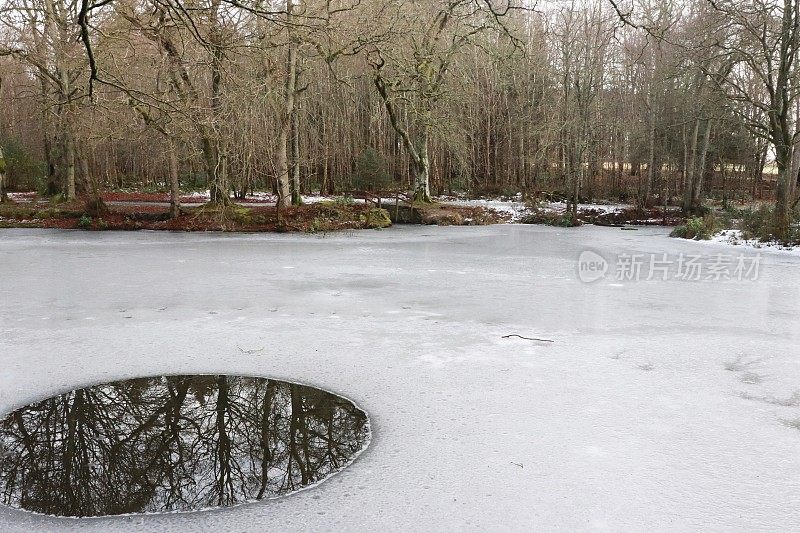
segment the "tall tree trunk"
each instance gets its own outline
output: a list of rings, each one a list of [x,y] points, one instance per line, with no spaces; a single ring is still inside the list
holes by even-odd
[[[204,146],[207,151],[206,157],[208,162],[210,201],[215,204],[227,205],[231,203],[227,171],[227,152],[221,135],[218,129],[224,120],[222,116],[222,67],[225,59],[224,46],[221,23],[218,18],[218,14],[220,7],[220,0],[212,0],[211,7],[212,20],[209,35],[209,42],[211,46],[211,124],[205,127],[204,136],[208,138],[208,142],[204,142]]]
[[[51,197],[61,192],[61,188],[58,179],[53,159],[53,150],[51,138],[52,132],[52,121],[50,115],[50,104],[48,96],[48,85],[46,74],[43,69],[39,69],[40,95],[41,99],[42,137],[42,146],[45,158],[46,168],[46,173],[44,192],[46,196]]]
[[[728,200],[727,179],[727,175],[725,166],[725,162],[720,156],[719,160],[722,183],[722,209],[728,209]]]
[[[221,205],[227,205],[231,203],[230,197],[227,192],[227,187],[223,185],[224,173],[224,161],[221,156],[214,134],[211,129],[204,126],[198,125],[198,129],[201,139],[201,146],[203,157],[203,163],[207,178],[211,203]]]
[[[582,152],[576,148],[574,152],[574,159],[571,165],[571,169],[572,189],[571,193],[572,199],[570,207],[571,209],[570,213],[572,218],[572,222],[575,223],[577,219],[577,207],[580,200],[583,167],[582,162]]]
[[[288,146],[287,148],[290,125],[286,120],[286,124],[281,126],[278,138],[278,146],[276,152],[277,179],[276,180],[278,197],[277,202],[278,207],[288,207],[291,203],[291,193],[289,175]]]
[[[650,111],[649,123],[648,164],[647,172],[644,176],[639,197],[638,207],[642,209],[646,208],[650,198],[651,192],[655,177],[656,162],[655,147],[655,113],[652,107],[652,97],[648,94],[648,107]]]
[[[49,197],[53,197],[61,192],[61,188],[54,163],[52,141],[51,143],[49,124],[45,121],[43,136],[43,150],[45,155],[46,173],[44,194]]]
[[[85,212],[92,217],[101,217],[108,214],[108,209],[100,194],[100,185],[95,177],[92,173],[89,163],[89,157],[84,143],[80,143],[77,157],[78,165],[80,172],[79,188],[81,196],[86,196]]]
[[[752,194],[753,198],[760,197],[761,182],[762,180],[768,152],[769,152],[769,142],[763,141],[754,157],[754,167],[752,179]],[[760,144],[762,141],[758,140]]]
[[[63,134],[64,154],[65,163],[64,178],[65,182],[64,186],[65,196],[68,201],[76,199],[76,184],[75,175],[76,157],[74,140],[72,134],[69,130],[69,126],[67,126]]]
[[[298,53],[297,44],[294,36],[293,19],[294,5],[293,1],[287,1],[287,26],[289,34],[289,41],[284,93],[284,106],[281,118],[276,161],[277,173],[278,207],[288,207],[292,202],[292,194],[290,180],[290,170],[288,150],[288,145],[292,127],[292,119],[295,109]]]
[[[97,197],[97,187],[91,174],[89,165],[88,156],[81,149],[81,154],[78,158],[78,164],[80,171],[80,185],[79,189],[83,193],[93,198]]]
[[[431,202],[430,181],[429,137],[428,129],[429,128],[425,127],[420,137],[419,144],[417,150],[417,157],[412,158],[412,165],[414,169],[415,178],[414,187],[414,201],[427,203]]]
[[[791,212],[793,207],[798,173],[800,169],[800,157],[797,152],[796,146],[787,147],[776,150],[776,160],[779,170],[778,181],[776,191],[776,199],[773,223],[773,233],[776,238],[786,240],[789,236],[792,219]]]
[[[299,117],[297,106],[292,111],[291,130],[291,183],[292,205],[298,206],[302,204],[302,200],[300,182],[300,150]]]
[[[62,134],[63,147],[65,164],[64,179],[65,181],[63,189],[67,200],[70,201],[76,199],[75,165],[76,167],[76,149],[74,135],[72,125],[74,118],[72,111],[73,105],[70,100],[71,96],[71,83],[67,72],[61,67],[60,74],[60,79],[61,85],[60,90],[59,117]]]
[[[573,221],[577,215],[577,205],[579,200],[580,186],[580,179],[578,175],[577,164],[578,156],[576,155],[579,149],[575,146],[574,139],[569,134],[565,133],[565,141],[562,147],[563,153],[563,166],[568,188],[567,192],[566,213],[573,217]]]
[[[779,43],[780,61],[771,96],[770,123],[770,136],[775,149],[776,161],[779,171],[773,220],[773,237],[784,241],[788,239],[791,227],[791,213],[797,181],[798,169],[800,165],[797,155],[797,124],[800,119],[792,93],[794,86],[791,80],[796,73],[793,66],[798,50],[798,6],[796,0],[784,0]],[[794,110],[795,116],[791,117]]]
[[[692,191],[691,210],[697,212],[702,205],[702,193],[704,185],[704,177],[706,170],[706,164],[710,143],[710,138],[712,127],[712,120],[707,118],[702,142],[692,185]]]
[[[333,191],[333,186],[329,183],[330,165],[330,148],[328,140],[328,115],[326,106],[322,106],[320,113],[320,141],[323,153],[322,158],[322,176],[320,188],[320,195],[324,195]],[[332,86],[330,80],[332,75],[329,71],[329,80],[328,87]]]
[[[180,194],[179,171],[177,149],[174,140],[170,139],[169,142],[169,177],[170,199],[170,214],[171,218],[176,218],[181,214]]]
[[[701,119],[697,118],[694,125],[689,151],[688,161],[686,166],[685,175],[682,207],[683,213],[688,213],[692,211],[693,191],[693,186],[695,179],[698,143]]]
[[[3,150],[0,146],[0,203],[8,202],[8,197],[6,187],[6,177],[7,165],[5,160]]]
[[[689,143],[686,125],[685,123],[682,127],[683,155],[683,159],[681,165],[680,186],[680,190],[675,193],[686,191],[687,186],[689,167]]]
[[[412,139],[407,127],[401,122],[394,104],[389,94],[387,86],[381,72],[384,64],[375,65],[376,69],[374,83],[388,113],[391,126],[400,138],[409,156],[414,177],[414,188],[413,197],[414,201],[431,202],[430,187],[429,131],[429,126],[425,124],[421,126],[421,132],[416,143]]]
[[[39,86],[42,129],[42,145],[47,171],[45,186],[43,191],[46,196],[51,197],[62,192],[54,161],[53,144],[53,121],[51,116],[52,106],[50,87],[51,81],[49,77],[49,73],[44,65],[39,65],[36,69]],[[43,57],[48,54],[48,44],[53,28],[53,22],[50,2],[45,2],[45,18],[41,33],[33,32],[36,54]]]

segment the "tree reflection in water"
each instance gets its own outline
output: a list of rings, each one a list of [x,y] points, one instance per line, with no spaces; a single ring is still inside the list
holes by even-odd
[[[179,376],[131,380],[78,390],[25,407],[7,416],[0,426],[0,495],[4,504],[51,515],[83,517],[148,512],[182,511],[229,505],[288,493],[320,480],[346,466],[369,442],[369,429],[366,414],[345,399],[317,389],[274,380],[225,376]]]

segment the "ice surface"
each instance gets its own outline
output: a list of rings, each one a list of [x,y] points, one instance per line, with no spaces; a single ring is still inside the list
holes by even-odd
[[[68,520],[0,508],[0,531],[154,531],[244,531],[729,530],[800,530],[800,337],[800,257],[764,253],[759,281],[706,282],[662,281],[580,283],[576,274],[576,259],[586,248],[606,254],[705,254],[730,251],[728,245],[668,239],[666,229],[646,228],[633,232],[590,226],[571,229],[502,225],[488,227],[407,227],[327,236],[68,232],[32,230],[0,230],[0,413],[76,387],[138,376],[171,373],[236,373],[305,382],[350,397],[371,415],[374,442],[355,464],[319,487],[288,497],[230,509],[190,514]],[[501,338],[509,334],[553,339],[553,344]]]

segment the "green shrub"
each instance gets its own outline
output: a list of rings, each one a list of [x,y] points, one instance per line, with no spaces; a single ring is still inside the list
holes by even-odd
[[[92,221],[91,217],[87,216],[89,215],[84,214],[79,220],[78,223],[78,227],[86,229],[87,228],[91,227]]]
[[[538,210],[523,218],[521,222],[525,224],[540,224],[559,227],[576,227],[582,225],[581,219],[574,218],[571,212],[567,212],[562,214],[544,210]]]
[[[384,209],[373,208],[360,216],[360,220],[367,228],[378,229],[390,227],[392,224],[388,211]]]
[[[164,193],[169,192],[169,190],[164,183],[158,182],[151,182],[146,185],[141,187],[140,191],[144,193]]]
[[[2,144],[3,151],[5,160],[4,163],[7,182],[6,183],[7,187],[12,190],[35,190],[37,185],[37,181],[45,172],[45,164],[19,142],[15,139],[6,139]]]
[[[686,224],[675,227],[671,232],[669,237],[687,239],[687,229]]]
[[[743,238],[748,239],[756,238],[762,240],[771,240],[774,221],[774,209],[770,206],[766,205],[762,205],[755,209],[747,209],[742,213],[739,228],[742,232]]]
[[[333,228],[330,220],[320,217],[315,217],[306,228],[305,233],[316,234],[320,233],[324,235]]]
[[[725,214],[726,222],[725,227],[733,227],[740,230],[744,240],[756,239],[762,241],[770,241],[775,240],[774,231],[774,209],[772,205],[763,204],[755,208],[749,207],[732,210]],[[789,243],[800,243],[800,213],[796,209],[790,216],[790,225],[789,234],[786,240]]]
[[[334,205],[338,207],[352,206],[355,203],[353,197],[349,195],[345,195],[340,197],[336,197],[333,201]]]
[[[688,219],[684,225],[676,227],[670,234],[671,237],[698,240],[708,240],[713,236],[717,228],[717,223],[716,219],[713,215],[709,214],[702,217],[693,217]]]
[[[548,202],[545,198],[539,197],[529,197],[525,202],[525,206],[530,210],[535,212],[539,212],[545,210]]]
[[[52,195],[49,199],[49,201],[51,205],[56,205],[64,203],[68,202],[67,201],[66,196],[61,193],[56,193],[58,194]]]
[[[573,217],[573,212],[567,212],[555,221],[553,225],[561,227],[573,227],[581,225],[581,223],[578,219]]]
[[[479,187],[474,190],[474,196],[479,197],[508,199],[515,198],[519,191],[515,186],[499,185],[488,185],[483,187]]]
[[[355,166],[355,176],[353,176],[353,186],[357,189],[373,192],[383,190],[389,187],[391,180],[389,173],[389,166],[387,161],[382,155],[372,148],[369,148],[357,158]]]

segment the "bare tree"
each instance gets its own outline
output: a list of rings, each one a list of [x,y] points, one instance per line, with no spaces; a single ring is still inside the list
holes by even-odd
[[[771,169],[778,169],[775,234],[787,235],[797,186],[797,10],[797,0],[775,2],[719,0],[599,0],[533,4],[519,0],[436,0],[432,1],[286,0],[204,0],[187,5],[173,0],[78,2],[71,0],[7,0],[0,9],[0,56],[15,74],[4,76],[4,115],[0,128],[9,163],[6,188],[19,185],[18,150],[37,165],[24,186],[71,197],[83,194],[98,196],[101,188],[162,183],[169,189],[172,216],[179,214],[180,184],[209,187],[212,202],[226,204],[259,188],[273,190],[281,207],[300,203],[302,190],[345,191],[359,183],[365,160],[380,161],[392,188],[411,187],[418,202],[444,192],[547,194],[567,199],[573,215],[582,199],[617,196],[651,207],[657,194],[696,214],[709,196],[735,197],[758,197],[772,186]]]
[[[439,124],[437,108],[447,87],[447,76],[458,53],[478,35],[491,29],[505,29],[500,22],[512,9],[512,4],[495,5],[491,2],[469,0],[437,1],[426,4],[393,2],[391,40],[373,44],[370,50],[368,60],[373,70],[375,86],[387,111],[390,123],[409,155],[414,176],[414,198],[418,201],[429,202],[431,198],[430,187],[430,163],[429,146],[431,133]]]
[[[710,1],[712,8],[721,15],[719,21],[728,31],[717,47],[733,65],[731,69],[712,77],[729,95],[732,100],[763,111],[761,116],[766,120],[748,123],[754,132],[768,139],[773,146],[778,174],[774,220],[774,235],[783,240],[788,237],[790,226],[790,211],[795,201],[800,161],[797,145],[800,140],[800,124],[798,117],[800,90],[797,66],[800,49],[800,2],[796,0],[784,0],[775,3],[758,1],[736,2],[730,0]],[[744,84],[745,73],[749,69],[760,83],[754,87]],[[751,119],[753,115],[745,114],[743,118]]]
[[[8,201],[8,197],[6,187],[6,168],[7,168],[2,147],[0,145],[0,203]]]

